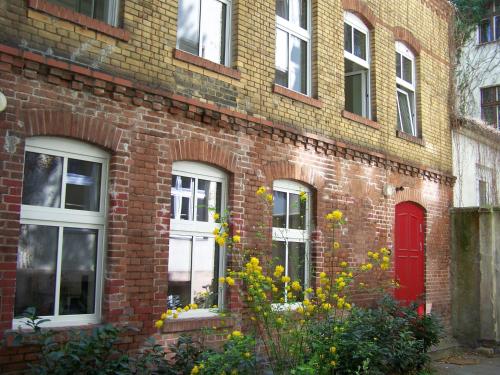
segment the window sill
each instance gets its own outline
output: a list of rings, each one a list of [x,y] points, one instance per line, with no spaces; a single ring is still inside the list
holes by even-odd
[[[496,39],[498,40],[494,40],[486,42],[481,42],[476,45],[479,47],[485,46],[487,45],[491,45],[496,43],[500,43],[500,39]]]
[[[380,126],[377,122],[364,117],[353,113],[346,110],[342,110],[342,117],[343,117],[350,120],[364,125],[375,129],[380,130]]]
[[[289,98],[309,105],[321,109],[323,106],[322,101],[297,92],[284,87],[274,83],[273,88],[273,92]]]
[[[123,29],[124,28],[115,27],[103,21],[98,20],[74,11],[70,9],[49,2],[45,0],[28,0],[28,8],[29,8],[63,19],[81,26],[121,40],[125,42],[129,40],[130,36],[129,32]]]
[[[164,325],[161,330],[162,333],[172,333],[190,331],[194,331],[199,330],[205,328],[216,329],[232,327],[234,324],[233,318],[224,318],[217,314],[216,316],[212,316],[200,317],[196,318],[194,317],[173,319],[173,318],[166,319]]]
[[[174,58],[181,61],[204,68],[205,69],[221,74],[240,81],[241,73],[236,69],[231,68],[214,62],[181,50],[175,48],[174,53]]]
[[[396,134],[397,137],[405,140],[419,145],[425,147],[425,140],[422,138],[416,137],[412,135],[406,133],[399,130],[398,131],[397,129]]]

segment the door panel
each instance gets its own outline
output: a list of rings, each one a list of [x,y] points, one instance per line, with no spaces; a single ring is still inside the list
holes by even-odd
[[[395,277],[401,286],[395,290],[395,298],[407,304],[417,300],[423,302],[424,294],[425,290],[424,285],[424,269],[425,265],[424,248],[424,209],[415,203],[409,202],[404,202],[396,205],[395,232]],[[423,312],[423,304],[419,307],[419,311]]]

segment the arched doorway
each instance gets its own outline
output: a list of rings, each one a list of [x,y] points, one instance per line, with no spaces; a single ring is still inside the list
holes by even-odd
[[[400,287],[395,290],[395,298],[403,303],[408,304],[414,301],[418,300],[423,303],[418,307],[419,313],[424,313],[425,273],[425,255],[424,251],[425,235],[425,210],[417,204],[412,202],[403,202],[396,205],[395,214],[395,278],[399,283]]]

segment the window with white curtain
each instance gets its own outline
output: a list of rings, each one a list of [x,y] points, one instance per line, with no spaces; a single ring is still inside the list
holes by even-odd
[[[306,95],[310,95],[311,85],[311,12],[310,0],[276,0],[276,39],[275,62],[275,83],[279,85]]]
[[[416,79],[415,56],[410,49],[400,42],[396,42],[396,89],[397,109],[398,115],[397,119],[398,129],[405,133],[416,137],[418,136],[416,112]]]
[[[344,15],[344,48],[345,92],[345,109],[350,112],[368,118],[371,116],[370,102],[370,53],[369,42],[370,36],[368,28],[359,17],[347,11]]]
[[[184,51],[204,58],[219,64],[230,65],[230,50],[231,0],[179,0],[178,7],[177,48]]]
[[[224,261],[225,248],[216,244],[214,231],[219,225],[213,215],[218,212],[222,217],[226,208],[227,186],[227,177],[225,173],[216,168],[200,163],[185,161],[180,161],[173,164],[171,191],[171,221],[168,264],[168,281],[167,300],[168,308],[182,307],[196,302],[200,309],[182,315],[183,317],[209,313],[208,309],[215,305],[221,306],[223,301],[222,293],[223,289],[218,280],[224,273],[225,265]]]
[[[96,147],[73,140],[51,137],[35,137],[26,139],[22,200],[20,219],[21,224],[18,251],[15,306],[15,316],[19,316],[27,307],[35,307],[37,315],[51,319],[46,325],[70,325],[86,323],[96,323],[100,321],[107,204],[108,153]],[[22,324],[23,320],[15,319],[14,326]]]

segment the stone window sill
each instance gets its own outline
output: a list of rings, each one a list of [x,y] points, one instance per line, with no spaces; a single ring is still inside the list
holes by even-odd
[[[273,92],[289,98],[309,105],[321,109],[323,105],[322,101],[308,96],[289,89],[274,83],[273,88]]]
[[[397,137],[405,140],[419,145],[425,147],[425,141],[423,138],[417,137],[414,136],[406,133],[399,130],[398,131],[397,129],[396,134]]]
[[[343,117],[350,120],[364,125],[375,129],[380,130],[380,124],[375,121],[369,119],[364,117],[345,110],[342,110],[342,117]]]
[[[103,21],[98,20],[64,7],[49,2],[45,0],[28,0],[28,7],[35,10],[54,16],[87,28],[110,36],[124,41],[128,41],[130,37],[130,33],[122,28],[115,27]]]
[[[231,318],[223,318],[218,315],[217,316],[198,318],[168,319],[166,320],[164,325],[161,329],[162,333],[172,333],[190,331],[195,331],[204,328],[216,329],[232,327],[234,324],[234,320]]]
[[[189,53],[181,50],[175,49],[174,52],[174,58],[181,61],[204,68],[205,69],[221,74],[240,81],[241,74],[238,70],[222,65],[198,56]]]

